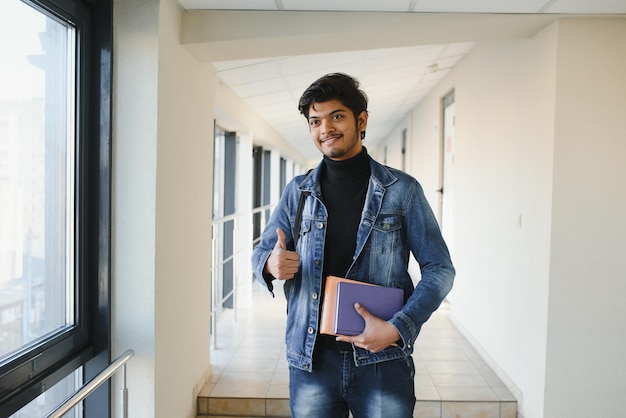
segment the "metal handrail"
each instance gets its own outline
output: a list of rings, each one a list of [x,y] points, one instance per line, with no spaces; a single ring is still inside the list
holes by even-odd
[[[268,204],[266,205],[257,207],[252,209],[252,214],[259,213],[261,213],[267,210],[271,210],[273,208],[274,204]]]
[[[238,288],[237,255],[240,251],[238,242],[238,228],[239,218],[245,215],[242,213],[235,213],[212,220],[212,257],[211,280],[211,310],[210,314],[211,328],[211,346],[217,349],[217,319],[218,309],[228,298],[233,297],[233,308],[236,321],[238,314],[237,294]],[[233,221],[233,232],[232,253],[229,257],[218,260],[218,243],[217,228],[230,221]],[[225,263],[232,260],[233,262],[233,286],[232,290],[220,298],[217,294],[217,282],[220,275],[218,271]]]
[[[238,318],[238,271],[237,267],[241,249],[239,245],[238,235],[240,219],[247,215],[241,212],[212,219],[212,251],[211,284],[211,310],[210,314],[211,330],[211,348],[217,348],[217,326],[218,312],[223,303],[230,298],[233,297],[233,308],[235,322]],[[219,227],[230,221],[233,221],[233,231],[232,254],[224,259],[218,255],[218,235],[217,231]],[[219,269],[225,265],[228,261],[233,261],[233,289],[226,294],[217,296],[218,284],[218,280],[221,279]],[[264,206],[252,209],[251,214],[270,212],[275,205],[269,204]],[[262,219],[262,230],[266,220]],[[254,246],[260,238],[252,242]]]
[[[59,418],[63,416],[94,391],[103,383],[116,373],[120,367],[123,367],[122,410],[122,418],[127,417],[128,411],[128,396],[126,376],[126,364],[130,358],[134,356],[134,350],[129,349],[120,356],[106,368],[64,401],[54,410],[48,414],[45,418]]]
[[[256,214],[271,213],[275,205],[276,204],[268,204],[263,206],[257,207],[252,209],[252,213],[253,217]],[[254,239],[253,240],[252,245],[255,246],[260,242],[261,238],[260,236]],[[262,222],[266,220],[262,219]],[[262,226],[264,226],[264,222],[262,224]]]

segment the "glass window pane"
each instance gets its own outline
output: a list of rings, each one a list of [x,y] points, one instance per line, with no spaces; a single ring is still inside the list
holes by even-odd
[[[0,4],[0,54],[2,61],[0,68],[0,194],[2,201],[0,208],[0,364],[18,351],[74,324],[74,169],[75,31],[65,23],[52,18],[18,0],[3,0]]]
[[[46,391],[17,412],[8,418],[40,418],[46,416],[77,391],[82,386],[82,368],[79,368]],[[66,418],[77,418],[83,416],[83,404],[79,403],[63,417]]]

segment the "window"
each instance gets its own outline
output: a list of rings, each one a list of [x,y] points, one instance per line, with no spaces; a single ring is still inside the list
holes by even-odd
[[[100,371],[100,363],[108,363],[108,333],[109,181],[110,53],[111,1],[102,1],[91,8],[80,0],[44,0],[34,1],[4,0],[0,3],[0,52],[3,64],[0,68],[0,193],[4,202],[0,207],[0,416],[11,415],[60,381],[72,381],[72,386]],[[109,398],[101,392],[94,399]],[[108,404],[98,406],[108,410]],[[97,12],[98,20],[91,20]]]
[[[74,306],[74,261],[75,215],[74,211],[76,127],[73,121],[76,86],[73,58],[75,49],[76,35],[74,28],[61,23],[22,3],[10,2],[2,7],[12,9],[3,17],[9,21],[0,26],[6,33],[1,37],[22,40],[8,51],[7,64],[1,71],[3,99],[0,126],[3,139],[0,154],[0,188],[8,204],[2,208],[0,244],[5,250],[0,257],[0,294],[2,298],[1,314],[2,332],[0,336],[0,360],[4,360],[53,334],[67,330],[76,325]]]
[[[215,127],[213,177],[213,237],[215,242],[213,250],[215,254],[213,269],[216,273],[212,278],[215,291],[213,308],[219,314],[225,308],[234,308],[235,270],[235,259],[236,199],[237,148],[238,148],[236,132],[228,132],[216,125]]]

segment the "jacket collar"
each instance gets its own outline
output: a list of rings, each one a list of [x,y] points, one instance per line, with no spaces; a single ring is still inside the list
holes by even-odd
[[[398,179],[389,168],[377,162],[369,156],[372,180],[381,187],[386,188],[398,180]],[[314,195],[321,195],[319,179],[323,162],[322,160],[316,167],[308,172],[303,180],[300,184],[299,188],[301,191],[308,192]]]

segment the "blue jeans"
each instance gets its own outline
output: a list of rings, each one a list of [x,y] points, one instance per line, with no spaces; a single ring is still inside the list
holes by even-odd
[[[315,352],[315,362],[312,372],[304,371],[290,366],[290,405],[292,418],[347,418],[350,410],[354,418],[412,418],[415,404],[414,383],[415,370],[412,357],[408,356],[393,360],[360,366],[355,365],[352,352],[342,352],[325,349],[320,349]]]

